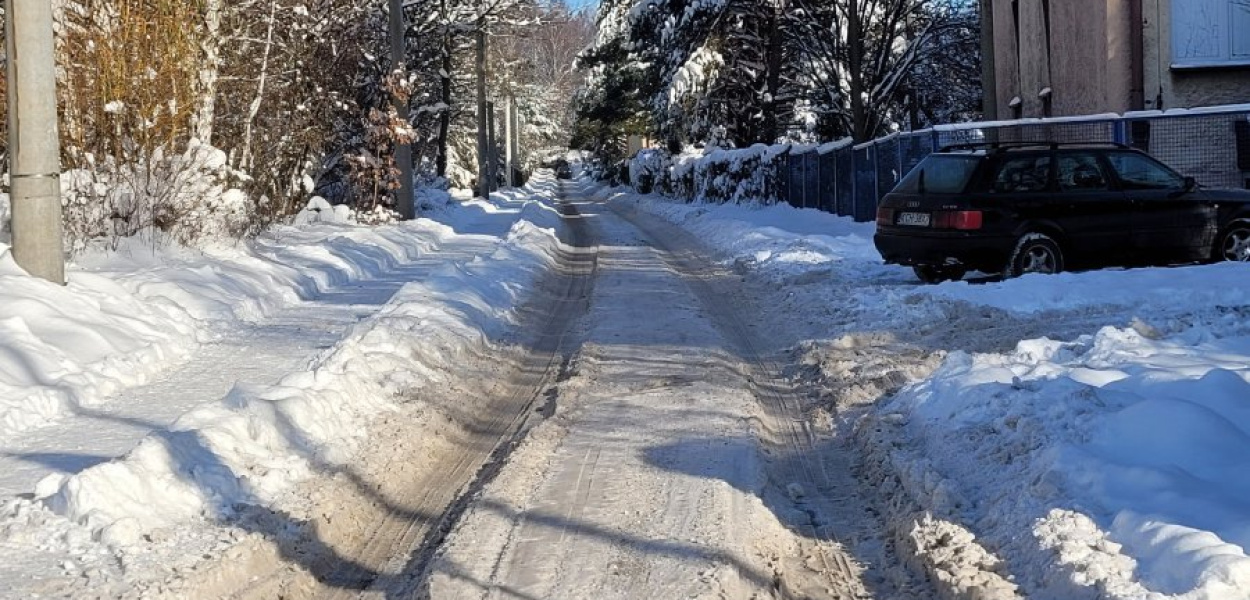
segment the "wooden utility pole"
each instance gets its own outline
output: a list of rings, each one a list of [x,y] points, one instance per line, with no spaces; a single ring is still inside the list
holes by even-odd
[[[52,3],[47,0],[6,0],[6,29],[10,160],[12,249],[16,263],[34,276],[59,284],[65,284],[65,269],[60,191],[60,170]]]
[[[410,142],[404,141],[396,143],[395,160],[400,171],[400,186],[395,192],[395,206],[404,219],[410,220],[416,217],[415,205],[413,156]],[[406,73],[406,25],[403,12],[403,0],[389,0],[392,72]],[[410,127],[410,115],[407,97],[403,99],[395,97],[395,106],[398,116],[406,125]]]
[[[487,63],[487,36],[485,28],[485,18],[479,21],[476,36],[476,82],[477,104],[477,139],[478,169],[478,193],[483,198],[488,198],[491,191],[491,185],[488,179],[489,140],[487,131],[488,125],[488,107],[486,97]]]

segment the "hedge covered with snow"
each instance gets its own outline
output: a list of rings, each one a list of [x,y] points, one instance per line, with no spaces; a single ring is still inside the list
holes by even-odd
[[[644,149],[628,162],[628,183],[640,193],[658,193],[682,200],[717,203],[745,203],[773,204],[787,201],[787,187],[790,174],[790,157],[816,153],[823,155],[849,148],[853,144],[848,138],[818,146],[792,143],[771,145],[758,144],[748,148],[727,150],[718,148],[694,149],[675,155],[661,149]]]
[[[641,193],[658,193],[687,200],[723,203],[761,202],[767,204],[774,203],[779,196],[786,158],[795,148],[793,144],[772,145],[758,144],[745,149],[725,150],[717,148],[702,150],[692,150],[676,155],[657,149],[646,149],[639,152],[629,163],[629,183]]]

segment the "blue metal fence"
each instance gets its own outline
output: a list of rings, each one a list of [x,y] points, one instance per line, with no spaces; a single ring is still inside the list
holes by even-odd
[[[864,144],[833,149],[809,148],[794,150],[773,165],[786,171],[785,176],[777,177],[776,200],[798,207],[815,208],[864,221],[874,220],[878,201],[927,155],[945,146],[961,143],[1010,142],[1118,142],[1145,150],[1174,168],[1208,186],[1250,188],[1250,107],[1240,106],[1160,113],[1132,113],[1122,116],[1105,116],[955,125],[893,135]]]

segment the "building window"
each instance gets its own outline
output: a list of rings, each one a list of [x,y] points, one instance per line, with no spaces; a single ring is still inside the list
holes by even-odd
[[[1234,66],[1250,66],[1250,3],[1245,0],[1172,0],[1171,28],[1172,42],[1172,68],[1192,68]]]

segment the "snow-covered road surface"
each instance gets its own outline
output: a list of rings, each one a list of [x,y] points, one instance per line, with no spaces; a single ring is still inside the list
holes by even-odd
[[[575,374],[559,389],[556,418],[538,427],[501,476],[474,504],[433,566],[425,592],[430,598],[747,598],[758,597],[901,598],[926,596],[888,554],[849,465],[848,447],[810,427],[801,410],[801,393],[770,357],[779,350],[744,324],[760,320],[752,299],[739,293],[739,277],[704,260],[702,248],[680,230],[638,212],[624,219],[601,203],[581,207],[601,237],[600,269]]]
[[[963,282],[919,287],[905,269],[881,265],[871,246],[872,225],[786,207],[688,205],[608,189],[603,196],[665,216],[727,255],[724,259],[783,290],[772,306],[805,330],[800,360],[816,383],[827,388],[825,406],[851,428],[861,462],[859,476],[888,500],[877,505],[903,553],[949,597],[1159,600],[1217,600],[1250,598],[1250,504],[1246,504],[1245,473],[1250,472],[1250,432],[1245,415],[1250,389],[1250,267],[1243,263],[1069,273],[974,285]]]
[[[972,285],[919,286],[907,270],[883,265],[871,247],[871,225],[788,207],[686,205],[581,183],[564,185],[568,202],[557,202],[556,183],[540,176],[527,192],[466,204],[450,229],[426,223],[408,231],[380,230],[398,244],[436,232],[419,257],[446,266],[423,273],[376,311],[357,301],[343,306],[372,313],[276,384],[242,387],[159,430],[124,457],[88,468],[53,489],[5,502],[0,515],[0,583],[15,582],[13,595],[198,598],[871,598],[1209,600],[1250,598],[1250,510],[1244,501],[1250,448],[1245,399],[1250,397],[1250,280],[1243,265],[1100,271]],[[119,382],[115,366],[79,361],[69,383]],[[283,323],[284,304],[253,317],[257,332]],[[85,391],[74,396],[93,407],[110,405]],[[296,254],[320,256],[317,243],[300,243]],[[39,418],[5,421],[28,432]],[[476,210],[494,225],[468,224]],[[106,322],[121,311],[103,302]],[[72,293],[95,295],[98,281]]]

